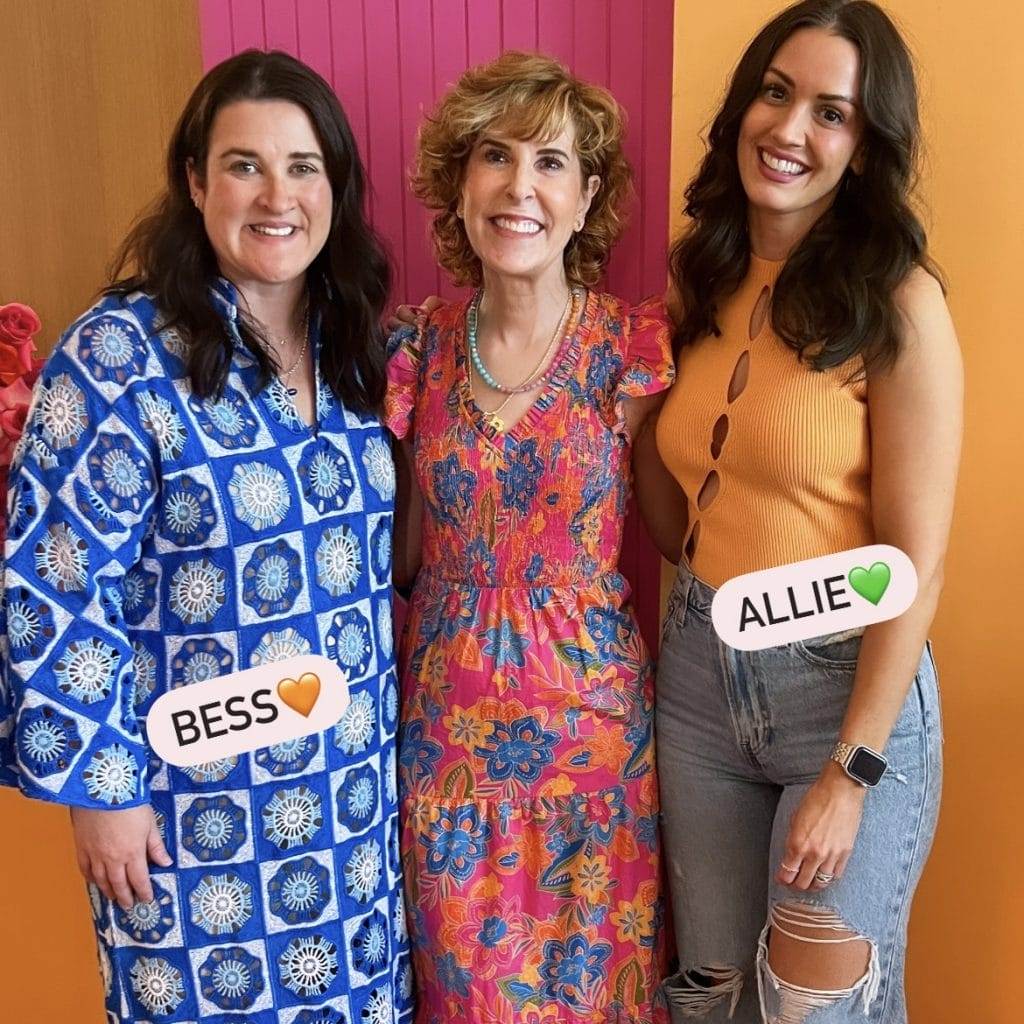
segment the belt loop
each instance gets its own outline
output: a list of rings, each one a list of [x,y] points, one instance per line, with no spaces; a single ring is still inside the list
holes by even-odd
[[[685,624],[689,601],[690,591],[694,580],[694,576],[684,560],[679,563],[676,577],[669,596],[666,613],[666,626],[670,620],[680,627]]]

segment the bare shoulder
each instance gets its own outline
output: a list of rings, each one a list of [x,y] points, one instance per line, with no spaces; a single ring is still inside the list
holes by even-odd
[[[887,395],[902,401],[912,394],[946,394],[950,400],[963,392],[963,364],[957,335],[941,284],[923,268],[915,267],[895,290],[894,299],[902,321],[902,333],[898,355],[893,364],[868,370],[869,395],[873,402]]]
[[[902,316],[904,327],[902,355],[911,359],[922,357],[931,359],[941,352],[949,358],[960,351],[953,322],[942,286],[936,278],[921,266],[916,266],[904,279],[894,292],[894,300]]]
[[[895,303],[907,322],[908,328],[917,329],[930,325],[934,326],[938,321],[951,322],[947,301],[942,285],[935,277],[921,266],[915,266],[906,276],[894,292]]]

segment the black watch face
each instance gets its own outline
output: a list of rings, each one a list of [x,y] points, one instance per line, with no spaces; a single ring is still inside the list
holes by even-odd
[[[886,768],[886,761],[874,753],[864,748],[857,748],[848,764],[848,768],[851,774],[869,786],[875,786],[880,780]]]

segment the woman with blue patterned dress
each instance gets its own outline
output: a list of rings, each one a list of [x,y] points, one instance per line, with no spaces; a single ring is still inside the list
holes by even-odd
[[[387,291],[388,265],[362,214],[364,175],[345,116],[326,82],[289,56],[248,51],[210,71],[191,98],[170,142],[167,193],[124,243],[119,267],[132,266],[63,336],[41,377],[10,483],[5,602],[8,653],[0,728],[3,778],[29,796],[70,805],[78,859],[91,893],[109,1021],[317,1024],[395,1024],[411,1014],[411,981],[399,870],[394,740],[398,706],[393,657],[390,576],[394,476],[389,447],[376,414],[385,388],[379,318]],[[146,716],[167,690],[303,654],[332,657],[349,679],[351,702],[336,727],[275,746],[182,769],[161,762],[146,741]]]

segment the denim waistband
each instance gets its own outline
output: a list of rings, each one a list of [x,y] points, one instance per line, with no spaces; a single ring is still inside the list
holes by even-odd
[[[665,619],[666,623],[671,619],[685,621],[684,609],[692,610],[705,619],[711,621],[711,606],[718,589],[695,575],[685,561],[681,561],[678,566],[676,579],[669,597]],[[818,639],[827,639],[834,642],[863,635],[865,626],[857,626],[840,631],[821,635]],[[778,647],[787,647],[791,644],[782,644]]]
[[[678,564],[677,576],[669,602],[668,617],[677,614],[685,606],[694,610],[710,619],[712,602],[716,593],[717,589],[695,575],[684,560]]]

